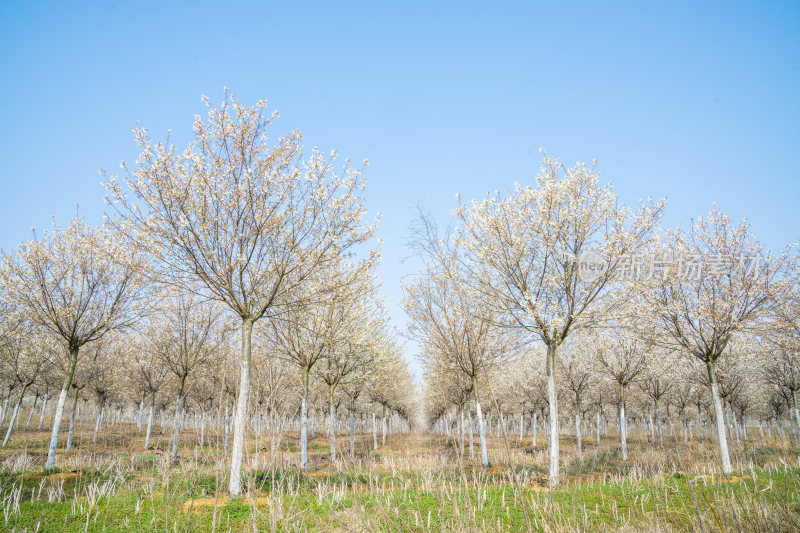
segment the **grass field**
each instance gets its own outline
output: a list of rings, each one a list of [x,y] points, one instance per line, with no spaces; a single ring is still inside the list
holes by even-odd
[[[663,451],[641,436],[631,436],[629,462],[621,461],[614,436],[586,442],[584,453],[577,455],[573,438],[562,436],[562,484],[550,491],[546,481],[547,451],[515,437],[490,439],[491,468],[482,468],[451,439],[427,434],[393,435],[376,451],[370,451],[372,435],[358,435],[355,458],[347,457],[347,435],[339,436],[338,454],[345,457],[330,465],[327,435],[318,432],[310,444],[311,469],[303,474],[297,467],[296,435],[284,433],[273,455],[269,443],[253,437],[246,461],[247,496],[234,499],[226,495],[228,465],[218,436],[212,435],[212,445],[197,447],[197,435],[188,430],[181,434],[180,459],[170,464],[167,458],[170,430],[155,435],[152,449],[145,452],[135,427],[119,424],[103,433],[94,445],[88,427],[78,431],[71,455],[60,454],[57,471],[43,472],[47,431],[21,430],[0,453],[0,531],[28,532],[133,531],[527,531],[796,531],[800,529],[800,459],[797,449],[782,441],[754,439],[733,449],[735,475],[724,477],[719,472],[715,441],[666,439]]]

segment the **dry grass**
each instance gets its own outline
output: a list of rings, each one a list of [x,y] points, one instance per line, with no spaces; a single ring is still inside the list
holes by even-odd
[[[91,426],[78,428],[72,455],[59,455],[60,472],[42,472],[47,431],[21,431],[0,454],[0,531],[288,531],[574,531],[597,530],[642,531],[792,531],[800,528],[800,460],[797,449],[785,441],[753,439],[733,448],[735,476],[720,476],[715,443],[705,437],[688,443],[668,438],[662,450],[641,435],[630,438],[630,461],[621,461],[613,434],[598,443],[588,438],[580,455],[571,437],[562,437],[562,483],[551,491],[547,483],[548,451],[513,438],[489,438],[492,466],[484,469],[450,438],[426,434],[394,435],[374,453],[371,434],[358,435],[355,457],[347,457],[347,437],[339,438],[339,460],[331,464],[325,435],[319,433],[311,442],[311,470],[305,473],[297,470],[296,434],[283,433],[274,455],[266,437],[251,436],[245,463],[247,494],[242,498],[230,498],[225,492],[228,465],[221,436],[206,432],[211,444],[200,448],[192,430],[181,433],[180,460],[170,463],[166,456],[169,432],[152,436],[153,449],[146,452],[135,426],[120,424],[104,432],[96,445],[91,443]]]

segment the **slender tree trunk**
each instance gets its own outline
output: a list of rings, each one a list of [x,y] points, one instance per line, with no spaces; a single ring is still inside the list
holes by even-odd
[[[473,392],[476,405],[476,414],[481,450],[481,461],[483,466],[486,467],[490,466],[487,447],[486,439],[483,416],[478,393],[477,381],[473,376]]]
[[[546,365],[546,369],[548,385],[548,398],[550,413],[549,417],[550,421],[549,441],[550,461],[550,471],[549,482],[550,486],[554,486],[558,484],[559,480],[559,439],[557,395],[555,369],[556,345],[551,341],[547,346]]]
[[[274,403],[274,401],[271,397],[270,402],[271,402],[269,416],[270,414],[270,451],[273,455],[276,451],[276,438],[275,440],[276,432],[276,428],[278,421],[278,415]]]
[[[300,436],[301,456],[300,469],[306,471],[308,467],[308,407],[309,375],[310,369],[307,367],[302,368],[303,392],[301,404],[301,419]]]
[[[70,349],[70,362],[57,403],[56,410],[54,415],[53,424],[45,469],[53,469],[55,465],[56,451],[61,424],[68,393],[71,386],[79,351],[76,347]]]
[[[796,428],[797,428],[796,439],[799,444],[800,442],[800,409],[798,409],[797,395],[797,391],[793,389],[791,392],[792,394],[792,400],[793,406],[792,410]]]
[[[577,449],[578,453],[582,453],[582,449],[581,420],[581,409],[580,396],[576,392],[576,406],[575,425],[577,441]]]
[[[92,439],[93,444],[97,442],[97,439],[105,406],[105,396],[103,395],[100,399],[98,407],[98,411],[95,424],[93,436],[93,441]]]
[[[1,429],[5,421],[5,417],[8,405],[9,398],[13,389],[9,389],[4,399],[2,404],[2,408],[0,408],[0,427]]]
[[[15,422],[19,414],[24,395],[30,385],[26,383],[23,387],[18,400],[14,408],[10,422],[4,439],[2,443],[2,447],[6,446],[9,440],[14,428]]]
[[[598,410],[596,414],[596,432],[597,442],[598,446],[600,444],[601,434],[601,420],[600,411]]]
[[[720,450],[721,459],[723,472],[729,475],[732,471],[725,427],[725,421],[721,399],[719,395],[719,390],[715,366],[715,362],[709,359],[707,362],[707,369],[710,380],[711,386],[712,403],[713,403],[716,420],[717,437]]]
[[[199,441],[199,447],[202,449],[204,445],[204,435],[206,420],[206,413],[201,404],[201,411],[199,421],[200,432]]]
[[[38,391],[37,391],[35,395],[35,398],[27,419],[26,424],[26,429],[29,428],[31,420],[32,420],[38,400],[40,395]]]
[[[39,420],[38,429],[41,430],[44,424],[46,410],[50,395],[49,396],[49,392],[46,392],[44,397]]]
[[[142,428],[142,422],[143,408],[146,394],[143,390],[141,399],[138,410],[137,421],[137,432],[141,434]]]
[[[354,452],[355,448],[354,444],[355,430],[355,410],[351,408],[350,413],[350,457],[354,457]]]
[[[730,407],[730,411],[733,424],[734,431],[736,439],[737,445],[740,444],[741,424],[737,417],[734,409],[732,405]]]
[[[76,389],[74,397],[70,419],[70,423],[68,432],[68,436],[66,450],[66,454],[70,454],[72,445],[76,420],[77,406],[79,394],[79,390]]]
[[[457,420],[459,445],[460,455],[463,459],[465,445],[464,440],[464,427],[463,406],[459,404],[458,411],[458,416]]]
[[[234,437],[231,458],[231,472],[229,486],[230,495],[239,495],[241,491],[241,470],[242,464],[249,396],[250,379],[251,344],[253,325],[253,319],[246,318],[242,320],[241,343],[240,376],[239,392],[237,403],[236,416],[234,424]]]
[[[378,449],[377,432],[377,428],[376,415],[374,411],[373,410],[372,417],[373,439],[373,449],[376,450]]]
[[[225,406],[224,419],[223,430],[224,452],[226,456],[228,454],[229,442],[229,427],[230,423],[229,416],[229,408],[227,395],[226,393],[225,402]]]
[[[179,377],[179,387],[176,398],[175,416],[173,426],[173,438],[170,456],[170,460],[173,461],[177,458],[179,439],[180,429],[180,422],[182,414],[183,389],[184,390],[186,375]]]
[[[331,463],[334,463],[336,460],[336,444],[335,440],[336,428],[335,409],[334,400],[334,388],[330,387],[329,406],[330,432],[329,439],[330,437],[330,443]]]
[[[386,442],[387,424],[386,411],[386,407],[384,404],[382,414],[382,440],[381,445],[385,446]]]
[[[628,461],[627,436],[627,420],[625,410],[625,385],[620,383],[620,394],[619,417],[619,429],[621,446],[622,456],[623,460]]]
[[[534,449],[537,445],[537,414],[535,410],[532,414],[531,420],[532,442],[532,446]]]
[[[655,400],[655,421],[659,443],[659,447],[663,449],[663,437],[661,423],[661,418],[659,405],[658,400]]]
[[[146,433],[144,443],[144,449],[147,450],[149,446],[149,442],[151,433],[151,430],[154,413],[155,403],[156,398],[155,396],[155,392],[151,392],[151,401],[149,409],[148,419],[146,429]]]

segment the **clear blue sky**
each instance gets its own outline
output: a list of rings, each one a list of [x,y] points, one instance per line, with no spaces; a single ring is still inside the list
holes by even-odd
[[[219,100],[226,85],[246,104],[263,98],[282,113],[275,132],[301,129],[309,147],[334,148],[356,160],[370,158],[368,208],[383,212],[384,261],[380,272],[394,323],[401,328],[405,318],[396,305],[400,297],[399,279],[416,268],[400,261],[407,253],[402,242],[419,201],[444,221],[459,191],[467,199],[533,179],[540,162],[539,146],[568,162],[598,158],[603,179],[613,181],[623,200],[633,203],[649,195],[670,197],[666,222],[672,225],[708,211],[714,201],[737,218],[747,216],[760,239],[774,250],[799,237],[800,178],[800,2],[648,3],[488,3],[336,2],[342,6],[289,3],[59,3],[3,1],[0,5],[0,176],[2,191],[0,246],[7,250],[30,235],[30,226],[46,227],[51,214],[66,222],[77,204],[90,221],[99,222],[104,206],[98,168],[116,169],[120,160],[132,161],[137,153],[130,130],[138,120],[158,138],[170,128],[181,145],[188,137],[194,113],[203,112],[200,94]]]

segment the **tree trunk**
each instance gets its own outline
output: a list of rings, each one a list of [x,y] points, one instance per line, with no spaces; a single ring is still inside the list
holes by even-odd
[[[68,432],[68,436],[66,450],[66,454],[70,454],[71,450],[74,433],[76,418],[78,397],[79,395],[79,391],[80,390],[76,389],[73,402],[72,410],[70,418],[70,423]]]
[[[490,466],[488,458],[488,453],[486,439],[483,416],[478,393],[477,381],[473,376],[473,392],[476,405],[476,414],[481,450],[481,461],[483,466],[486,467]]]
[[[230,495],[239,495],[241,491],[241,473],[248,406],[250,382],[251,341],[253,326],[253,319],[246,318],[242,320],[241,343],[240,376],[239,392],[234,427],[234,437],[231,458],[231,472],[229,486]]]
[[[329,404],[329,412],[330,426],[329,430],[331,461],[331,463],[334,463],[336,459],[336,445],[335,441],[336,427],[335,413],[334,396],[334,389],[332,386],[330,389]]]
[[[201,449],[204,447],[204,437],[206,421],[206,413],[202,407],[201,407],[200,430],[199,445]]]
[[[40,417],[38,427],[39,430],[43,429],[42,428],[44,423],[46,410],[49,399],[49,392],[46,392],[44,397],[43,402],[41,409]]]
[[[98,435],[104,408],[105,408],[105,396],[103,395],[100,399],[98,407],[98,411],[95,424],[92,443],[95,444],[97,440]]]
[[[175,416],[173,426],[173,438],[170,456],[170,461],[174,461],[177,457],[179,440],[180,427],[180,423],[182,412],[182,402],[186,376],[184,375],[179,378],[179,387],[176,398]]]
[[[376,450],[378,449],[377,434],[377,428],[376,415],[373,411],[372,416],[373,438],[373,449]]]
[[[306,471],[308,467],[308,407],[309,375],[310,369],[305,366],[302,370],[303,391],[301,405],[300,443],[301,451],[301,457],[300,466],[301,470]]]
[[[70,348],[70,362],[57,403],[56,410],[54,415],[53,424],[45,469],[53,469],[55,465],[56,451],[61,424],[68,393],[71,386],[74,372],[78,356],[78,347]]]
[[[27,419],[26,424],[26,429],[29,428],[31,420],[32,420],[38,400],[40,395],[38,391],[37,391],[35,395],[35,398]]]
[[[227,455],[229,446],[229,426],[230,422],[229,417],[229,408],[227,395],[226,393],[225,402],[225,408],[223,426],[223,434],[224,450],[224,454]]]
[[[9,389],[3,401],[2,406],[0,409],[0,429],[3,426],[5,419],[6,412],[8,407],[8,401],[10,396],[13,389]]]
[[[740,444],[740,424],[738,419],[737,419],[735,411],[731,404],[730,410],[732,421],[733,428],[736,439],[737,445]]]
[[[13,431],[14,426],[20,410],[24,395],[28,388],[30,384],[26,384],[23,388],[21,392],[18,400],[16,404],[4,439],[2,443],[2,447],[5,447],[7,444]]]
[[[474,459],[474,448],[473,421],[471,413],[471,408],[467,404],[468,440],[470,456],[470,459]]]
[[[800,443],[800,411],[798,408],[797,395],[797,391],[793,389],[791,392],[792,393],[793,413],[795,422],[795,426],[798,428],[796,436],[797,442]]]
[[[576,406],[575,425],[577,441],[577,449],[578,453],[582,453],[582,446],[581,423],[581,410],[580,397],[576,392]]]
[[[655,400],[655,421],[659,443],[659,447],[663,449],[663,437],[661,423],[661,418],[659,405],[658,400]],[[668,416],[669,414],[669,408],[668,410]]]
[[[532,447],[536,448],[537,444],[537,415],[536,411],[533,411],[531,419],[532,443]]]
[[[386,407],[384,404],[382,414],[382,440],[381,445],[385,447],[386,441],[387,426],[386,411]]]
[[[355,426],[355,410],[350,410],[350,457],[354,457],[354,452],[355,446],[354,448]]]
[[[458,416],[457,420],[459,445],[460,455],[463,459],[464,451],[464,427],[463,406],[460,405],[458,408]]]
[[[620,394],[619,417],[619,429],[621,446],[622,458],[626,461],[628,460],[627,437],[627,420],[625,410],[625,385],[620,383]]]
[[[151,432],[152,423],[154,414],[154,410],[156,397],[155,396],[155,392],[151,392],[151,402],[150,404],[145,438],[144,443],[144,449],[146,450],[148,449]]]
[[[559,480],[559,441],[557,393],[555,374],[556,345],[552,342],[547,345],[546,365],[546,369],[548,385],[548,399],[550,412],[549,417],[550,421],[549,440],[550,463],[549,482],[550,486],[554,486],[558,484]]]
[[[715,364],[710,358],[707,362],[707,369],[711,385],[712,402],[714,407],[717,436],[720,452],[723,472],[729,475],[732,471],[725,427],[725,421],[722,403],[719,393],[718,383],[715,368]]]
[[[598,410],[596,414],[596,432],[597,442],[598,446],[600,444],[601,432],[601,420],[600,411]]]
[[[142,428],[142,422],[143,408],[146,395],[146,392],[142,392],[142,395],[138,410],[137,421],[137,432],[141,434]]]

